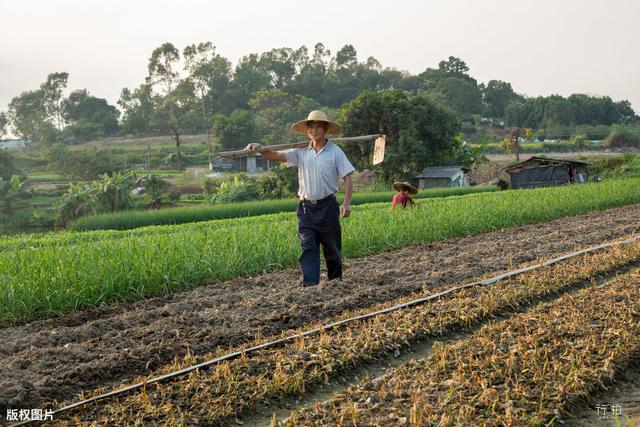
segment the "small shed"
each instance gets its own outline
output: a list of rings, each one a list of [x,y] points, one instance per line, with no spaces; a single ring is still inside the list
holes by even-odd
[[[576,183],[584,183],[588,181],[588,175],[587,168],[589,163],[577,160],[538,157],[534,156],[524,161],[504,169],[509,174],[511,181],[511,188],[515,189],[526,188],[531,188],[560,185]]]
[[[463,166],[445,166],[443,167],[428,167],[423,169],[418,175],[414,177],[418,184],[418,189],[423,189],[447,187],[455,187],[470,186],[470,181],[468,175],[469,169]]]

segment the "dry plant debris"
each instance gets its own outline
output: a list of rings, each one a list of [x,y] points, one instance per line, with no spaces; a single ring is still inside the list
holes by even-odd
[[[412,425],[482,425],[499,426],[548,424],[569,412],[576,401],[587,397],[596,389],[601,388],[611,381],[616,372],[640,361],[640,270],[615,277],[601,289],[591,287],[555,300],[503,321],[489,323],[470,337],[450,345],[439,345],[432,356],[420,362],[413,362],[394,370],[376,383],[370,381],[354,386],[347,392],[330,401],[293,415],[285,425]]]
[[[481,323],[494,317],[523,309],[547,296],[590,285],[596,276],[614,274],[637,263],[640,258],[640,243],[624,247],[615,247],[599,253],[578,257],[557,265],[500,282],[493,286],[466,289],[425,305],[386,314],[325,333],[300,339],[286,346],[262,351],[255,355],[220,364],[210,370],[192,373],[187,377],[171,383],[151,385],[140,393],[119,400],[98,403],[58,420],[61,424],[79,422],[98,425],[153,424],[192,424],[225,425],[260,403],[304,394],[306,390],[370,360],[382,358],[421,339],[435,337]],[[295,423],[307,424],[306,420],[330,425],[340,420],[349,424],[341,411],[346,410],[360,424],[366,425],[372,419],[360,417],[359,403],[346,396],[348,403],[336,400],[336,411],[321,409],[295,416]],[[403,409],[409,403],[409,412],[380,409],[392,420],[391,414],[399,414],[394,424],[415,412],[425,419],[431,406],[418,406],[413,410],[414,401],[405,393],[401,393],[394,404]],[[493,384],[495,379],[489,371],[473,370],[477,363],[466,362],[470,378],[483,384]],[[465,402],[465,395],[456,393],[458,376],[444,386],[452,399],[461,403],[466,412],[474,403]],[[157,374],[174,371],[203,360],[187,356],[166,367]],[[497,367],[504,358],[516,360],[518,355],[509,350],[503,354],[496,352],[492,360]],[[490,342],[494,335],[486,335],[481,345],[492,351],[501,350]],[[559,316],[557,321],[569,334],[572,319]],[[500,388],[492,387],[482,399],[487,400]],[[386,407],[378,402],[367,406],[371,408]],[[443,369],[454,366],[446,358]],[[259,340],[248,344],[244,348],[266,341]],[[390,306],[403,301],[392,301],[384,306]],[[212,359],[220,354],[211,354],[204,359]],[[439,349],[439,357],[449,352]],[[362,313],[345,313],[343,317]],[[529,347],[518,347],[522,353]],[[487,414],[495,413],[484,408]]]

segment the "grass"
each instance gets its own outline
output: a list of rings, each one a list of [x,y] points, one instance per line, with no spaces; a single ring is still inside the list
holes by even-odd
[[[0,240],[4,250],[0,252],[0,322],[10,323],[55,315],[108,302],[135,300],[244,275],[259,274],[267,268],[284,268],[296,265],[299,249],[296,234],[296,220],[293,212],[158,228],[150,231],[144,229],[125,232],[92,232],[87,239],[83,233],[53,233],[41,238],[25,236]],[[640,178],[577,186],[487,193],[424,200],[420,208],[390,211],[387,203],[373,203],[354,208],[353,215],[343,221],[343,252],[346,257],[358,257],[409,245],[480,233],[521,224],[533,223],[585,212],[640,202]]]
[[[121,150],[127,152],[134,152],[140,154],[146,152],[147,146],[151,147],[152,152],[175,152],[175,143],[173,139],[168,136],[151,136],[153,137],[133,138],[119,137],[107,138],[100,140],[90,141],[86,143],[73,146],[74,149],[82,150],[83,149],[112,149]],[[201,151],[207,148],[207,134],[199,135],[185,135],[181,136],[182,143],[181,148],[188,152],[194,149]],[[215,137],[212,141],[214,143]]]
[[[534,143],[524,143],[520,144],[520,154],[535,153],[565,153],[572,152],[595,151],[602,151],[607,148],[601,143],[590,143],[584,148],[577,147],[573,142],[564,140],[563,141]],[[490,143],[485,146],[487,154],[507,154],[508,152],[501,143]],[[475,146],[479,146],[477,143]]]
[[[49,172],[30,172],[27,176],[28,182],[66,182],[69,180],[60,175]]]
[[[159,177],[175,177],[183,175],[183,171],[174,169],[151,169],[152,175]],[[145,176],[149,172],[145,169],[134,169],[133,172],[138,176]]]
[[[298,204],[298,199],[282,199],[278,200],[268,200],[229,204],[208,205],[193,207],[181,207],[158,210],[136,211],[127,211],[83,217],[71,223],[70,229],[78,231],[97,230],[123,230],[154,225],[169,225],[229,218],[236,218],[282,212],[293,212]],[[417,199],[452,196],[483,192],[490,192],[499,190],[494,186],[484,186],[482,187],[462,187],[426,190],[420,192],[413,197]],[[375,202],[390,201],[395,193],[386,191],[374,193],[354,193],[352,200],[352,205],[358,205]]]

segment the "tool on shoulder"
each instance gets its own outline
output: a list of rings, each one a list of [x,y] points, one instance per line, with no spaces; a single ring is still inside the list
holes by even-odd
[[[351,143],[375,141],[373,161],[374,165],[381,163],[384,159],[386,140],[386,136],[382,134],[369,135],[352,137],[337,137],[328,139],[329,142],[338,143]],[[308,146],[310,142],[305,140],[304,142],[294,143],[263,146],[261,150],[276,151],[297,148],[302,148]],[[247,149],[241,149],[243,150],[225,151],[217,153],[217,157],[224,158],[229,158],[242,157],[250,155]]]

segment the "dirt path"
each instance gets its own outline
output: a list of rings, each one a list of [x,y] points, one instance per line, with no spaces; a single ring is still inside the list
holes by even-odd
[[[344,280],[306,289],[300,288],[298,271],[293,269],[256,277],[240,278],[165,297],[83,311],[63,317],[0,330],[0,414],[7,408],[40,408],[53,401],[69,399],[79,392],[114,384],[138,374],[144,374],[189,351],[193,354],[200,354],[246,341],[258,334],[266,336],[334,315],[346,310],[365,307],[417,291],[468,280],[540,258],[640,232],[640,204],[543,223],[502,230],[471,237],[449,240],[347,261]]]
[[[631,372],[626,372],[627,379],[613,383],[607,391],[599,393],[594,397],[594,403],[590,406],[583,406],[577,409],[574,418],[568,419],[565,425],[569,427],[575,427],[616,426],[627,427],[640,426],[640,369],[636,368]],[[616,421],[614,414],[618,414],[618,420]]]

